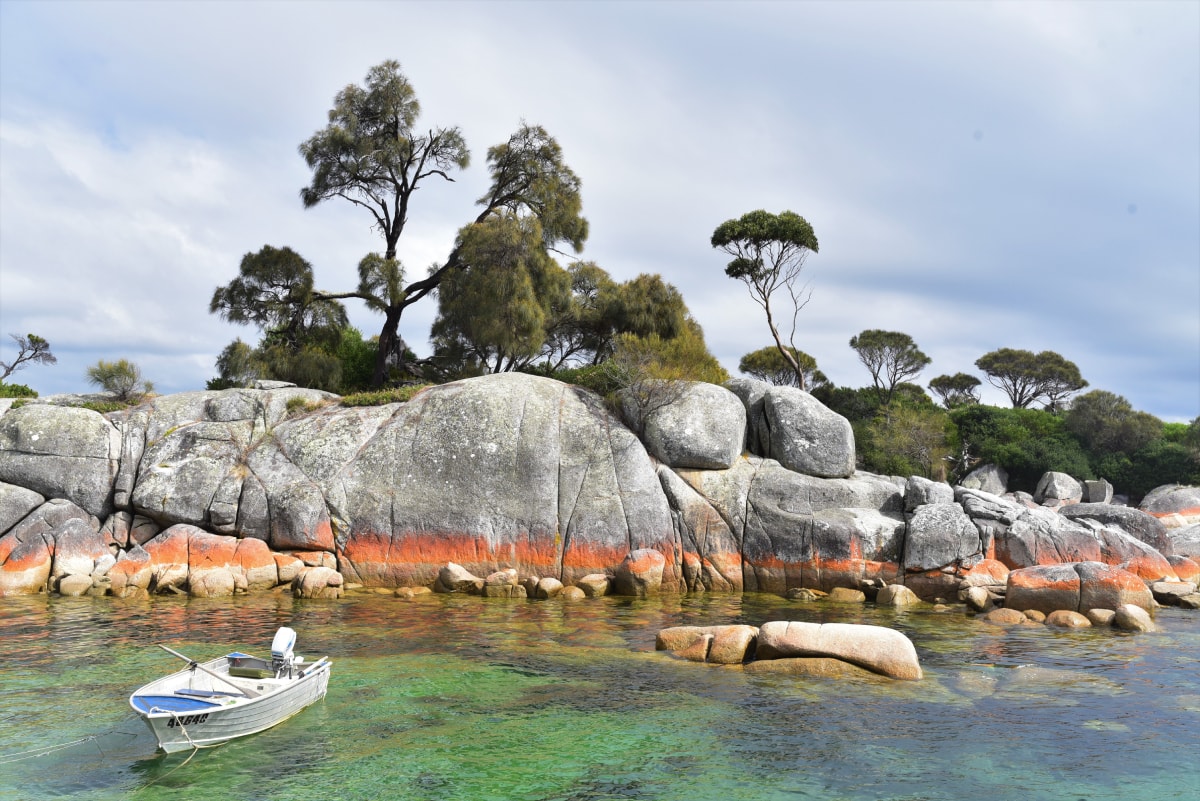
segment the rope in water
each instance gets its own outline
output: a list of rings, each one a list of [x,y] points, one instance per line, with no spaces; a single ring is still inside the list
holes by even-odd
[[[118,733],[132,738],[138,736],[132,733],[114,730],[109,731],[91,735],[67,742],[9,754],[0,755],[0,765],[13,763],[41,757],[63,750],[90,742],[96,742],[100,737]],[[96,748],[103,757],[104,753],[97,742]]]

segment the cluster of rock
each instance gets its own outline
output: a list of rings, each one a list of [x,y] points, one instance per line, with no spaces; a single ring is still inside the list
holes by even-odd
[[[952,598],[971,573],[991,559],[1009,569],[1093,562],[1126,571],[1144,582],[1194,583],[1200,571],[1200,488],[1172,487],[1151,494],[1140,511],[1110,503],[1111,490],[1050,473],[1034,495],[1008,494],[997,470],[975,473],[959,486],[857,472],[850,424],[802,391],[739,378],[725,385],[692,384],[632,429],[608,411],[597,395],[535,375],[501,374],[430,387],[405,404],[348,408],[326,393],[281,385],[157,397],[131,410],[108,414],[38,401],[0,414],[0,595],[53,591],[134,595],[167,592],[213,595],[285,586],[302,595],[337,596],[348,586],[435,588],[451,563],[482,579],[481,594],[550,594],[553,582],[585,592],[602,577],[607,591],[640,596],[657,592],[756,591],[779,593],[903,585],[921,599]],[[505,571],[547,582],[546,587],[492,577]]]
[[[914,645],[903,633],[885,627],[855,624],[772,621],[757,627],[745,625],[690,626],[668,628],[658,632],[655,649],[669,651],[683,659],[717,665],[742,665],[747,672],[778,672],[809,675],[833,676],[864,671],[893,678],[915,680],[922,678],[922,671]]]

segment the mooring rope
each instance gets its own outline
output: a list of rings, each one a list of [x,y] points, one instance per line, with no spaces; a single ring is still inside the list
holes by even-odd
[[[119,734],[135,738],[137,734],[112,729],[98,734],[90,735],[71,741],[8,754],[0,755],[0,764],[9,764],[45,756],[63,750],[90,742],[96,742],[96,747],[102,756],[106,756],[97,741],[102,737],[114,734]]]

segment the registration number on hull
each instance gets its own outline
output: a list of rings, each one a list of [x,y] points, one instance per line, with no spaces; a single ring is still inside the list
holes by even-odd
[[[208,713],[198,714],[174,717],[169,720],[167,725],[170,728],[195,724],[200,724],[206,722],[208,718]]]

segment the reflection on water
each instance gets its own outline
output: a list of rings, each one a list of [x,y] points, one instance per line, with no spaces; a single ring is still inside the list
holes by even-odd
[[[1132,636],[1103,631],[1061,632],[1039,627],[998,628],[952,613],[793,603],[774,596],[611,599],[566,604],[441,596],[406,601],[369,594],[336,601],[301,601],[275,594],[216,600],[163,598],[148,602],[34,597],[0,600],[0,799],[46,799],[194,798],[269,799],[527,799],[534,801],[601,799],[959,799],[973,797],[1040,799],[1192,798],[1200,784],[1200,616],[1171,609],[1159,613],[1166,634]],[[275,730],[194,754],[156,755],[152,738],[128,711],[126,697],[138,685],[177,666],[157,642],[204,660],[233,649],[263,653],[281,624],[299,631],[298,653],[335,660],[328,698]],[[690,664],[653,651],[656,631],[671,625],[762,622],[787,619],[870,623],[902,629],[915,643],[927,676],[922,682],[893,682],[876,678],[809,679]]]

